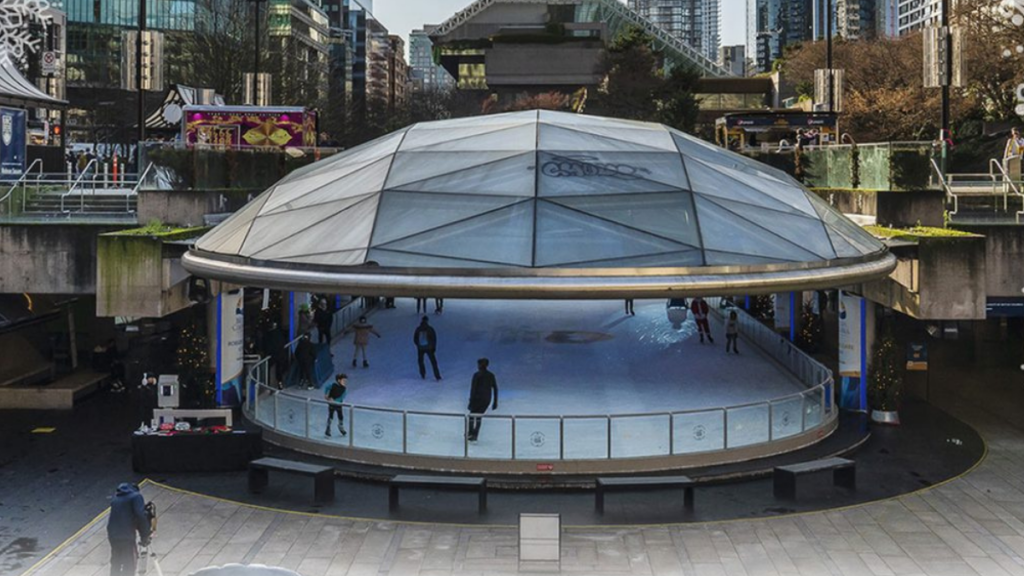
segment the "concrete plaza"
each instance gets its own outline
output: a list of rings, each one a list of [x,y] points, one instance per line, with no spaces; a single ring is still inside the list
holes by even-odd
[[[563,536],[562,573],[610,575],[790,575],[813,576],[909,575],[993,576],[1024,575],[1024,433],[990,411],[946,395],[957,415],[978,428],[989,443],[989,455],[976,469],[950,482],[900,497],[843,509],[755,520],[632,527],[567,527]],[[516,531],[512,526],[471,526],[401,523],[274,511],[222,501],[149,484],[143,490],[163,510],[155,546],[165,576],[183,576],[203,566],[237,562],[283,566],[308,576],[377,575],[412,576],[494,576],[518,573]],[[106,574],[107,550],[103,515],[28,573],[34,576],[90,576]]]

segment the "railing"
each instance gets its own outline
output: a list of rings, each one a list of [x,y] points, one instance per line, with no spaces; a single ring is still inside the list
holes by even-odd
[[[15,190],[22,185],[23,191],[21,196],[22,200],[22,211],[24,211],[27,193],[26,184],[28,177],[36,166],[39,168],[37,182],[42,175],[42,159],[36,159],[31,163],[27,169],[15,182],[8,191],[3,198],[0,198],[0,204],[6,201],[8,206],[7,215],[14,215],[13,205],[14,201],[13,197]]]
[[[1002,197],[1003,203],[1003,212],[1009,212],[1008,201],[1011,192],[1021,199],[1024,204],[1024,194],[1021,190],[1020,182],[1013,180],[1005,169],[1001,161],[997,159],[989,159],[989,173],[969,173],[943,174],[936,161],[932,158],[931,162],[933,175],[937,176],[947,197],[953,204],[953,209],[949,211],[949,216],[956,216],[959,212],[959,200],[961,196],[981,196],[997,198]],[[1024,210],[1015,212],[1016,223],[1020,224],[1020,218]],[[993,211],[998,211],[998,206],[993,204]]]
[[[341,409],[349,434],[327,436],[328,402],[275,390],[266,385],[266,358],[250,371],[247,388],[246,412],[251,420],[284,434],[322,444],[389,453],[455,458],[502,460],[592,460],[652,457],[712,452],[775,442],[824,427],[839,417],[833,401],[833,381],[832,372],[743,311],[739,311],[739,331],[750,341],[761,347],[809,388],[803,391],[759,402],[705,409],[628,414],[580,415],[483,415],[479,442],[469,442],[467,432],[471,416],[465,413],[420,411],[342,404]]]

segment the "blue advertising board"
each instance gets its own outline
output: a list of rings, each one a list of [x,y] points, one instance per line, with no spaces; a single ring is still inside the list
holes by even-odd
[[[26,170],[27,144],[27,115],[26,110],[0,107],[0,179],[10,180],[19,178]]]

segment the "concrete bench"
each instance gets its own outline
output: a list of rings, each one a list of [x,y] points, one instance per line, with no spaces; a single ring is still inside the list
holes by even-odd
[[[485,478],[477,477],[458,477],[403,475],[396,475],[389,481],[389,511],[396,511],[399,505],[399,489],[404,488],[427,488],[441,490],[476,490],[478,494],[478,511],[482,513],[487,509],[487,484]]]
[[[671,488],[684,488],[684,507],[692,510],[694,497],[693,490],[695,483],[689,476],[652,476],[650,477],[615,477],[609,478],[601,477],[596,479],[595,494],[595,505],[598,513],[604,513],[604,500],[605,492],[612,491],[641,491]]]
[[[833,484],[854,490],[856,481],[855,472],[856,461],[835,457],[790,465],[775,467],[773,472],[774,490],[775,497],[794,499],[796,495],[796,478],[800,475],[833,470]]]
[[[325,502],[332,501],[335,495],[334,468],[268,457],[254,460],[249,463],[249,490],[254,493],[261,493],[269,483],[269,474],[271,470],[310,477],[314,478],[314,502]]]

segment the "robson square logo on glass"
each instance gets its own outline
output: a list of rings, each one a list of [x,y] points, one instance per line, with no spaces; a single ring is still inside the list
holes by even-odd
[[[649,169],[626,164],[610,163],[601,163],[597,157],[583,155],[575,155],[571,156],[556,156],[543,163],[541,167],[542,174],[549,177],[561,178],[608,177],[629,180],[641,179],[643,174],[651,174]]]

